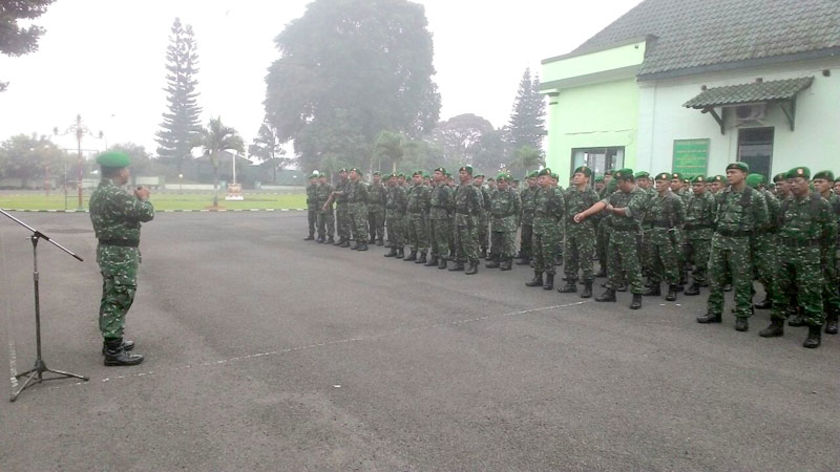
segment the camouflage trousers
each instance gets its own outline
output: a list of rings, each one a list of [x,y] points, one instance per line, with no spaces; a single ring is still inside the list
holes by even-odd
[[[560,238],[560,234],[559,227],[555,221],[551,220],[542,222],[537,219],[534,224],[533,241],[532,243],[534,271],[540,273],[555,274],[555,266]]]
[[[504,261],[513,258],[516,254],[516,231],[491,231],[491,258],[495,260]]]
[[[489,241],[489,223],[490,221],[489,212],[482,210],[480,213],[478,221],[478,238],[480,246],[482,250],[486,250],[490,246]]]
[[[753,255],[754,268],[756,277],[762,284],[771,300],[775,285],[774,281],[777,269],[777,246],[776,235],[771,233],[761,233],[754,236],[751,240]]]
[[[644,290],[644,285],[641,273],[641,263],[639,258],[640,236],[635,230],[618,230],[612,229],[608,235],[607,262],[608,287],[614,289],[623,284],[625,277],[630,286],[631,294],[642,294]]]
[[[596,228],[596,255],[602,268],[607,267],[608,262],[607,251],[609,236],[609,226],[605,220],[598,221]]]
[[[99,316],[99,327],[103,338],[109,339],[123,338],[126,315],[132,304],[135,296],[137,285],[137,273],[140,260],[140,253],[138,248],[112,246],[100,244],[97,248],[97,259],[103,279],[103,285]]]
[[[437,218],[433,219],[429,219],[429,239],[432,256],[446,257],[450,250],[450,239],[452,234],[452,230],[449,217],[442,219]]]
[[[787,319],[787,308],[794,303],[790,295],[795,294],[798,304],[802,309],[806,323],[812,326],[822,326],[825,321],[822,296],[823,285],[823,275],[820,260],[820,250],[817,244],[811,246],[799,247],[786,246],[782,243],[780,247],[785,253],[785,258],[780,258],[775,277],[776,288],[773,293],[772,317],[776,319]]]
[[[352,230],[355,240],[360,243],[367,243],[369,237],[368,232],[368,212],[366,203],[362,202],[353,202],[348,205],[349,218],[350,218],[352,226]]]
[[[317,230],[319,239],[323,239],[327,238],[332,239],[335,233],[335,216],[332,208],[325,210],[319,210],[317,216]]]
[[[837,268],[837,252],[834,245],[821,248],[821,265],[823,273],[823,280],[824,280],[822,292],[824,311],[826,314],[831,313],[840,314],[840,275]]]
[[[752,264],[750,252],[750,237],[732,237],[715,234],[712,239],[709,262],[710,292],[707,303],[708,314],[721,315],[724,307],[723,286],[731,281],[733,286],[735,302],[735,316],[739,318],[749,318],[752,314]]]
[[[313,237],[314,236],[316,227],[318,210],[314,208],[307,209],[308,232],[308,236]]]
[[[663,280],[670,285],[676,285],[680,282],[679,261],[677,246],[678,242],[673,232],[665,228],[652,228],[645,231],[645,244],[646,248],[645,253],[649,260],[645,264],[650,270],[650,281],[654,286],[660,284]]]
[[[531,256],[532,252],[533,227],[531,223],[527,224],[523,223],[521,227],[520,244],[520,251],[524,258],[528,258]]]
[[[693,266],[692,276],[694,283],[703,286],[708,285],[708,267],[711,245],[711,230],[707,228],[694,230],[687,230],[687,244],[686,259],[688,264]]]
[[[384,240],[385,222],[385,208],[380,204],[375,205],[368,205],[368,215],[369,233],[370,239],[377,239],[381,241]]]
[[[340,239],[345,240],[349,240],[351,236],[352,221],[350,216],[348,203],[340,203],[336,205],[336,210],[335,214],[337,233]]]
[[[592,281],[594,278],[593,265],[593,257],[595,253],[595,244],[596,240],[594,227],[590,225],[580,224],[569,224],[567,227],[565,244],[564,259],[564,271],[567,281],[574,282],[578,279],[578,271],[580,270],[582,276],[580,280],[587,281]]]
[[[408,215],[408,224],[406,229],[407,243],[410,247],[412,252],[425,252],[428,247],[428,241],[426,229],[426,218],[424,214],[420,213],[412,213]]]
[[[396,249],[401,249],[405,246],[404,233],[404,229],[403,227],[405,218],[404,215],[390,214],[386,212],[386,221],[388,241],[388,247]]]
[[[478,217],[464,214],[456,214],[454,227],[455,227],[454,237],[455,251],[453,258],[459,262],[477,262],[479,258],[478,223]]]

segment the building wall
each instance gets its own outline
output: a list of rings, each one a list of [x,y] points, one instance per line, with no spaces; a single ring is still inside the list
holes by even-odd
[[[549,97],[548,145],[547,164],[559,175],[561,183],[568,181],[571,170],[572,149],[598,147],[625,147],[625,166],[634,166],[636,157],[639,99],[639,90],[635,78],[631,78],[560,90],[557,95]]]
[[[704,74],[681,78],[639,83],[639,101],[637,167],[651,172],[670,171],[672,166],[674,139],[710,139],[708,174],[723,174],[727,163],[737,160],[738,130],[731,115],[726,118],[726,135],[721,135],[719,125],[711,116],[681,105],[701,92],[701,86],[714,87],[754,82],[759,76],[765,81],[814,76],[813,84],[797,96],[795,130],[791,131],[787,120],[778,105],[768,105],[766,118],[759,123],[744,126],[774,126],[774,137],[771,176],[802,164],[813,170],[828,169],[840,172],[840,157],[836,156],[840,148],[840,58],[835,58],[758,68]],[[822,72],[830,69],[830,77],[824,77]]]

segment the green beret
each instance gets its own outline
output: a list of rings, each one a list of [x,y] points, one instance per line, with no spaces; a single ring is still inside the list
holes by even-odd
[[[459,172],[462,171],[464,171],[471,175],[472,175],[473,171],[473,170],[472,166],[468,165],[466,165],[459,168]]]
[[[485,176],[484,174],[478,173],[480,174],[476,174],[475,173],[474,178],[484,178]]]
[[[654,179],[655,181],[664,180],[669,180],[669,182],[672,178],[672,174],[671,174],[667,172],[663,172],[658,174],[657,174]]]
[[[348,169],[346,168],[342,168],[337,172],[342,173],[347,173],[348,171]]]
[[[617,179],[628,180],[634,180],[634,174],[632,169],[628,168],[624,168],[614,172],[613,176]]]
[[[581,173],[585,175],[587,177],[591,177],[592,173],[592,169],[587,166],[580,166],[574,170],[573,174]]]
[[[726,182],[726,178],[724,176],[720,175],[714,175],[710,180],[714,182]]]
[[[558,180],[559,180],[559,175],[555,173],[551,173],[550,175],[553,179]]]
[[[675,172],[671,174],[671,178],[673,179],[677,179],[681,181],[683,180],[683,178],[682,174],[678,172]]]
[[[444,167],[439,167],[435,169],[434,168],[434,172],[439,172],[445,175],[448,173],[446,171]]]
[[[644,178],[649,178],[650,176],[650,174],[648,172],[644,171],[640,171],[635,174],[635,178],[637,179]]]
[[[746,182],[747,185],[753,188],[757,188],[763,183],[764,179],[763,175],[755,173],[747,175]]]
[[[363,173],[358,170],[358,169],[354,167],[349,170],[349,172],[354,172],[358,174],[362,174]]]
[[[512,178],[508,175],[504,173],[499,173],[498,175],[497,173],[496,180],[499,181],[503,181],[501,180],[508,181],[508,183],[511,179]]]
[[[537,170],[533,171],[527,175],[527,178],[536,178],[539,176],[539,172],[540,171]]]
[[[396,178],[399,176],[395,173],[392,173],[387,176],[388,178],[388,179],[392,178]]]
[[[688,178],[684,178],[683,177],[682,182],[686,184],[690,183],[690,179]]]
[[[749,173],[749,165],[745,162],[734,162],[727,165],[725,170],[727,170],[734,169],[739,170],[745,173]]]
[[[786,173],[786,179],[790,179],[798,177],[802,177],[806,179],[810,179],[810,172],[809,168],[805,167],[797,167],[790,170]]]
[[[406,178],[405,173],[401,172],[397,174],[397,177],[400,178]]]
[[[546,167],[539,171],[538,176],[542,176],[546,175],[551,176],[552,171],[551,170],[551,169]]]
[[[374,171],[372,175],[377,176],[377,175],[381,176],[381,172],[379,171]]]
[[[614,175],[614,172],[616,172],[612,169],[607,169],[604,174],[605,176],[608,175]]]
[[[425,172],[423,174],[423,178],[425,179],[429,179],[431,178],[430,174],[429,174]]]
[[[813,180],[820,179],[824,179],[829,181],[833,181],[835,180],[833,172],[829,170],[818,171],[813,177]]]
[[[130,160],[129,156],[123,153],[111,151],[100,154],[96,159],[96,162],[103,167],[116,168],[122,168],[130,166]]]
[[[594,182],[599,183],[604,181],[604,176],[599,175],[595,177]]]
[[[320,175],[320,174],[313,172],[309,177],[309,179],[315,179],[321,176]]]
[[[703,175],[699,175],[697,176],[696,176],[691,179],[691,183],[704,183],[707,181],[706,177],[702,176]]]
[[[776,183],[785,179],[785,173],[777,173],[773,178],[773,182]]]
[[[412,177],[415,176],[423,176],[423,171],[421,170],[417,170],[413,172]]]

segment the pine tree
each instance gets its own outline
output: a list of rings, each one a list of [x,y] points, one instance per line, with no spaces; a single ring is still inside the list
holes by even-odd
[[[526,69],[521,80],[508,126],[511,149],[515,152],[523,147],[528,146],[541,151],[543,138],[545,134],[544,123],[545,104],[543,96],[539,91],[539,78],[535,75],[532,81],[530,69]]]
[[[162,128],[157,134],[158,147],[157,152],[160,158],[176,165],[180,174],[184,160],[191,158],[191,151],[200,138],[201,128],[199,117],[201,110],[197,103],[198,92],[196,91],[197,81],[195,77],[198,72],[198,57],[191,25],[182,26],[180,19],[176,18],[171,29],[170,44],[167,49],[166,82],[168,111],[163,114]]]

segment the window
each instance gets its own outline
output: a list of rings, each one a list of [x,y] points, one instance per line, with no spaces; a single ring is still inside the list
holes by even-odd
[[[591,168],[594,174],[603,175],[606,170],[611,169],[621,169],[624,165],[624,161],[625,147],[603,147],[601,148],[577,148],[572,150],[572,164],[570,174],[578,167],[585,165]]]
[[[770,127],[762,128],[747,128],[739,130],[738,143],[738,160],[747,163],[750,169],[750,173],[759,173],[769,178],[772,161],[773,142],[774,134],[774,128]]]

